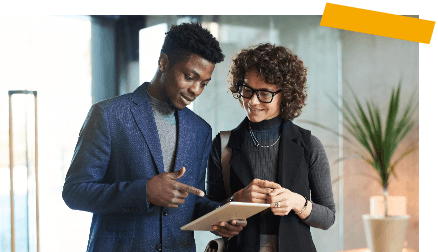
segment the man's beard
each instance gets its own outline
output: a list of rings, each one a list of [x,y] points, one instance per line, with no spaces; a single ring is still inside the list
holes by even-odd
[[[163,86],[162,91],[162,93],[164,97],[165,101],[169,106],[172,109],[176,111],[179,111],[183,109],[181,109],[176,107],[167,94],[167,93],[164,88]]]

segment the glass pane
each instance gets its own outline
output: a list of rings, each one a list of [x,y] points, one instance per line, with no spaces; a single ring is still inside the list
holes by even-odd
[[[16,90],[23,89],[38,91],[38,128],[39,150],[39,179],[40,243],[41,251],[86,251],[91,213],[70,210],[62,200],[62,187],[74,150],[80,129],[91,103],[91,75],[90,54],[91,22],[85,18],[79,18],[55,16],[1,16],[0,21],[0,30],[2,37],[0,44],[0,75],[3,79],[0,83],[0,118],[8,118],[8,90]],[[9,187],[8,120],[1,120],[0,125],[0,241],[0,251],[11,251]],[[17,167],[14,178],[17,186],[26,182],[26,169]],[[18,233],[20,228],[24,230],[33,225],[30,218],[15,223]],[[28,248],[18,249],[18,245],[21,241],[22,230],[16,236],[17,251],[27,251]],[[32,244],[36,243],[34,234],[25,234]],[[21,189],[16,191],[16,200],[23,195]],[[30,251],[37,251],[31,246]]]

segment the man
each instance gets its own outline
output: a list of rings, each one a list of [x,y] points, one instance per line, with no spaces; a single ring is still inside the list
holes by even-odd
[[[132,93],[103,101],[93,105],[82,127],[71,165],[67,174],[63,190],[63,199],[69,208],[93,212],[87,251],[153,251],[157,250],[170,251],[195,251],[193,231],[181,231],[180,227],[218,207],[218,203],[210,201],[203,197],[207,159],[211,148],[211,127],[201,118],[185,107],[200,95],[210,80],[216,63],[222,62],[224,57],[216,39],[198,24],[183,24],[178,26],[172,26],[166,36],[158,63],[157,72],[150,83],[145,83]],[[214,227],[217,234],[226,237],[231,237],[238,234],[246,224],[246,221],[235,221]]]

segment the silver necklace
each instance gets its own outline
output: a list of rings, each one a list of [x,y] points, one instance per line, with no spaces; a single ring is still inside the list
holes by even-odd
[[[273,144],[265,146],[261,145],[260,145],[253,132],[250,125],[250,121],[249,124],[249,126],[250,134],[254,144],[255,144],[256,147],[260,147],[265,148],[274,146],[279,140],[281,136],[281,134],[279,135],[277,139]]]

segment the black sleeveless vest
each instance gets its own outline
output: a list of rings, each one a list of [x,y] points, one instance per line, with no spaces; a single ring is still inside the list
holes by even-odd
[[[310,131],[304,129],[296,125],[291,121],[287,121],[283,120],[281,130],[282,136],[280,140],[278,167],[278,182],[281,186],[310,199],[310,190],[308,177],[309,169]],[[278,252],[316,252],[310,231],[310,227],[306,224],[292,211],[286,216],[282,216],[280,222],[278,234]],[[230,162],[230,183],[232,194],[243,188],[253,180],[253,176],[249,165],[249,161],[241,151],[243,141],[246,137],[250,137],[246,128],[249,122],[246,117],[241,124],[236,128],[232,130],[228,145],[232,150],[232,156]],[[257,252],[260,250],[259,233],[259,216],[258,214],[247,219],[248,224],[239,234],[229,240],[228,248],[227,252]]]

